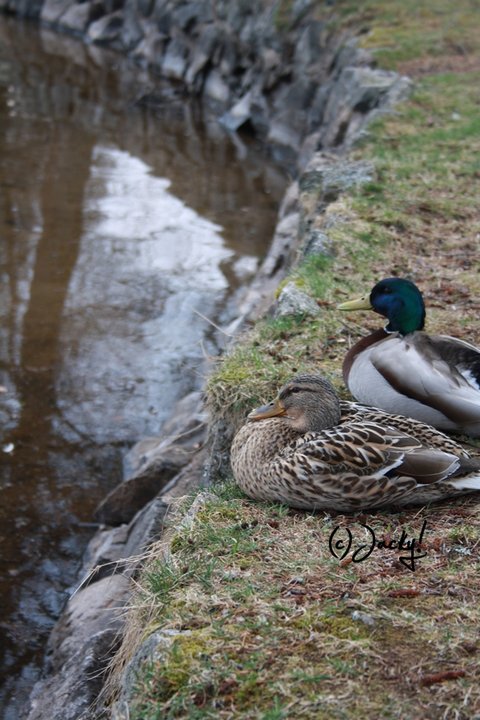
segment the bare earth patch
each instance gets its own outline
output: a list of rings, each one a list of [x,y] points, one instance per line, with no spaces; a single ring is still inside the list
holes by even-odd
[[[450,55],[442,55],[438,57],[429,57],[417,58],[399,63],[397,68],[400,73],[413,78],[434,74],[443,73],[453,73],[476,72],[480,71],[480,57],[459,51]]]

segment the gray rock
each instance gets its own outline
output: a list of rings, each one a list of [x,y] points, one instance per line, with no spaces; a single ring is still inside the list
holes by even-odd
[[[64,58],[66,62],[73,63],[82,68],[88,61],[88,50],[87,46],[80,42],[72,42],[69,37],[62,33],[53,32],[50,28],[40,27],[40,35],[42,47],[48,53]]]
[[[300,180],[300,192],[307,193],[316,193],[320,202],[326,204],[335,201],[341,193],[351,188],[360,186],[372,180],[374,176],[374,168],[372,164],[366,161],[351,161],[333,155],[329,156],[324,153],[316,153],[312,158]]]
[[[213,25],[209,25],[203,30],[192,51],[187,71],[184,78],[187,85],[191,87],[195,84],[199,75],[211,60],[218,42],[218,33],[217,28]]]
[[[230,91],[225,81],[218,71],[212,70],[208,76],[204,88],[204,92],[207,97],[223,105],[228,103],[230,96]]]
[[[171,4],[170,0],[153,0],[153,7],[151,15],[151,19],[155,24],[157,32],[159,32],[167,37],[172,37],[172,25],[173,27],[172,19]]]
[[[127,665],[122,680],[119,698],[115,702],[112,709],[112,720],[129,720],[131,716],[129,705],[133,694],[139,673],[141,673],[146,664],[161,660],[172,645],[177,637],[181,635],[183,637],[191,635],[191,630],[179,630],[166,628],[153,633],[145,639]]]
[[[161,64],[161,70],[163,75],[168,78],[176,80],[182,80],[187,68],[188,48],[182,40],[175,38],[168,45]]]
[[[317,21],[310,21],[301,33],[296,45],[294,55],[294,63],[297,68],[301,68],[305,71],[318,63],[324,49],[326,40],[324,23]]]
[[[155,4],[155,0],[136,0],[136,6],[140,15],[145,18],[149,17],[153,11],[153,9]]]
[[[118,633],[123,623],[121,608],[130,593],[130,581],[119,574],[101,580],[77,592],[69,601],[61,620],[56,626],[50,640],[51,653],[50,658],[51,672],[47,678],[37,683],[31,696],[27,720],[94,720],[97,716],[95,705],[104,681],[107,663],[118,639]]]
[[[92,23],[90,25],[87,32],[87,37],[90,42],[101,44],[110,44],[115,40],[119,38],[121,33],[123,22],[123,12],[119,10],[104,16]]]
[[[132,472],[142,471],[152,463],[156,461],[157,456],[173,444],[183,448],[187,451],[191,451],[199,445],[203,437],[203,431],[208,418],[207,414],[203,406],[203,393],[199,391],[193,391],[178,401],[175,405],[171,417],[163,424],[161,437],[155,437],[147,438],[134,445],[128,455],[127,460]]]
[[[320,312],[320,308],[313,298],[300,290],[293,282],[289,282],[282,290],[277,301],[277,305],[275,309],[275,317],[298,316],[317,316]]]
[[[168,511],[173,500],[188,493],[199,484],[206,456],[205,449],[195,455],[194,459],[177,477],[166,494],[159,496],[138,513],[128,526],[98,532],[89,545],[82,572],[84,579],[69,601],[54,629],[49,642],[49,671],[45,679],[37,683],[32,694],[27,720],[100,720],[104,709],[99,701],[108,664],[121,636],[124,616],[122,608],[129,599],[132,586],[130,577],[136,573],[142,560],[142,555],[151,543],[159,539],[164,528]],[[200,504],[196,501],[190,511]]]
[[[195,1],[173,9],[172,14],[172,19],[175,25],[187,33],[194,25],[209,23],[213,21],[213,13],[212,4],[206,0],[195,0]]]
[[[290,146],[298,151],[306,134],[309,122],[309,108],[315,95],[317,83],[305,77],[292,84],[286,85],[277,94],[274,105],[275,109],[272,114],[268,136],[268,141]]]
[[[48,24],[55,24],[60,18],[71,4],[71,0],[46,0],[44,1],[40,15],[41,21]]]
[[[332,75],[334,80],[338,79],[339,75],[345,68],[365,66],[372,66],[372,55],[366,50],[358,48],[357,38],[343,35],[338,38],[336,50],[332,59]]]
[[[189,463],[204,441],[206,429],[205,423],[206,417],[201,405],[201,392],[192,392],[177,403],[171,418],[164,424],[162,437],[148,438],[137,444],[130,453],[128,461],[134,468],[133,474],[108,493],[95,512],[95,518],[106,525],[117,525],[130,522],[136,513],[144,507]]]
[[[329,98],[333,85],[333,81],[327,81],[318,86],[310,107],[310,122],[312,127],[316,128],[318,133],[322,125]]]
[[[131,53],[132,58],[139,64],[146,67],[152,67],[156,69],[160,68],[163,57],[165,42],[163,39],[153,32],[149,31]]]
[[[116,525],[130,521],[136,513],[158,494],[167,484],[188,462],[190,458],[183,448],[171,446],[158,455],[146,468],[124,481],[110,492],[99,505],[95,512],[95,517],[99,522],[109,525]]]
[[[87,0],[75,3],[70,0],[45,0],[42,9],[42,21],[55,25],[61,20],[62,27],[78,34],[86,33],[87,41],[106,45],[129,52],[142,65],[159,71],[166,77],[185,82],[190,91],[211,100],[217,112],[225,112],[221,120],[229,130],[236,131],[248,122],[257,134],[285,153],[296,154],[300,148],[306,153],[305,137],[319,133],[315,149],[349,145],[362,134],[368,118],[403,98],[408,91],[408,81],[392,74],[371,69],[372,59],[369,53],[358,47],[356,40],[345,33],[333,34],[312,13],[315,7],[313,0],[297,0],[282,8],[279,17],[277,3],[192,0]],[[0,0],[15,12],[24,12],[19,8],[39,6],[42,0]],[[302,157],[300,167],[304,167],[308,159]]]
[[[292,21],[296,23],[305,16],[308,11],[316,5],[316,0],[294,0],[291,11],[292,17]]]
[[[354,610],[351,615],[351,616],[354,621],[358,621],[364,623],[365,625],[372,626],[376,625],[376,621],[374,617],[362,611]]]
[[[270,90],[283,78],[287,78],[291,70],[291,65],[282,59],[280,53],[272,48],[268,47],[262,50],[260,57],[262,67],[261,72],[261,80],[262,88],[266,91]]]
[[[277,225],[272,243],[268,253],[261,266],[239,306],[239,316],[228,329],[230,333],[238,332],[247,318],[250,322],[264,315],[270,308],[279,283],[285,276],[286,270],[292,263],[297,253],[297,240],[300,215],[298,211],[297,202],[298,193],[295,182],[291,187],[291,192],[287,192],[286,197],[279,214],[281,219]]]
[[[286,147],[295,152],[300,148],[302,136],[301,132],[296,126],[299,121],[294,119],[294,116],[298,118],[298,115],[295,111],[291,112],[287,110],[279,116],[277,116],[271,121],[267,137],[268,142]],[[302,120],[305,117],[301,114]]]
[[[152,633],[144,640],[134,652],[125,669],[119,689],[119,698],[114,704],[112,711],[112,717],[116,720],[126,719],[130,718],[129,709],[129,702],[135,687],[137,677],[145,663],[161,660],[178,636],[191,636],[191,630],[180,630],[168,628],[163,628]],[[212,495],[207,491],[199,494],[182,520],[179,527],[189,529],[197,514]],[[164,560],[168,559],[169,550],[165,546]]]
[[[3,9],[10,13],[13,13],[23,18],[38,19],[42,10],[43,0],[3,0],[0,6],[0,9]]]
[[[228,111],[220,117],[220,121],[229,131],[236,131],[250,119],[251,113],[252,92],[249,91]]]
[[[390,97],[392,92],[396,101],[403,98],[408,91],[410,84],[406,79],[399,82],[399,77],[396,73],[373,69],[366,67],[347,67],[342,70],[339,78],[332,87],[325,110],[323,119],[324,127],[321,140],[323,146],[332,147],[344,143],[348,144],[357,136],[360,129],[372,115],[372,111],[390,107],[394,100]]]
[[[124,20],[120,35],[120,39],[122,47],[125,51],[130,52],[140,43],[143,38],[145,33],[142,14],[138,10],[136,0],[127,0],[124,9]]]
[[[302,251],[304,257],[319,255],[326,255],[331,254],[333,248],[331,239],[323,232],[317,229],[312,229],[306,232],[303,249]]]
[[[298,171],[298,175],[301,176],[305,170],[306,167],[318,148],[320,136],[320,131],[309,134],[303,141],[297,155],[297,159],[296,166]]]
[[[218,57],[214,58],[218,64],[219,71],[223,77],[228,77],[231,81],[235,74],[241,75],[241,74],[245,73],[246,68],[242,61],[241,54],[237,43],[233,42],[226,42],[219,32],[218,53]]]
[[[144,665],[150,661],[158,660],[172,645],[175,640],[179,635],[186,636],[192,635],[190,630],[179,630],[166,628],[153,633],[143,642],[126,668],[124,682],[122,688],[122,694],[123,698],[129,698],[134,689],[138,673]]]
[[[240,1],[233,3],[232,2],[226,3],[227,11],[225,18],[227,26],[229,27],[234,35],[238,35],[249,21],[254,10],[254,4],[251,2],[247,2],[240,0]]]
[[[66,29],[78,34],[84,33],[89,23],[91,7],[87,1],[82,3],[76,3],[70,6],[62,16],[59,21],[59,27]]]

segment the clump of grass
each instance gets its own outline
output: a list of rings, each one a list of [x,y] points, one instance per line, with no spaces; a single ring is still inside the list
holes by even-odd
[[[347,281],[337,274],[339,265],[344,263],[343,253],[339,253],[337,258],[319,255],[307,258],[296,267],[288,278],[288,282],[294,282],[302,291],[316,300],[319,306],[319,314],[313,317],[307,316],[270,317],[260,320],[235,343],[220,359],[216,368],[207,381],[207,396],[210,409],[214,417],[222,417],[236,427],[244,420],[246,414],[254,407],[271,399],[281,385],[294,375],[301,373],[323,373],[333,382],[339,392],[344,395],[346,391],[342,385],[339,359],[345,350],[353,325],[346,325],[344,316],[335,306],[354,290],[355,279],[363,278],[363,273],[357,276],[353,274]],[[341,232],[348,236],[350,252],[358,254],[359,262],[369,255],[375,242],[363,235],[357,228],[349,227],[342,230],[337,229],[330,234],[340,243]]]

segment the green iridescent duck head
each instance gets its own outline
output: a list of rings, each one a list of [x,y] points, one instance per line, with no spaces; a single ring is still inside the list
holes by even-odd
[[[355,300],[339,304],[339,309],[348,311],[352,310],[371,309],[389,320],[385,328],[386,332],[397,332],[403,335],[423,329],[425,321],[425,307],[422,295],[414,283],[406,279],[393,277],[382,280],[375,285],[369,295]]]

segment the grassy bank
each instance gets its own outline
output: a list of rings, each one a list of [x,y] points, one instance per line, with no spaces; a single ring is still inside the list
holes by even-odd
[[[309,514],[247,500],[229,482],[197,498],[198,511],[153,551],[139,584],[136,610],[131,612],[125,655],[151,632],[158,632],[160,643],[154,656],[137,666],[129,713],[131,720],[166,718],[250,718],[269,720],[284,718],[380,718],[470,720],[480,714],[479,560],[480,505],[471,498],[410,511],[365,513],[360,515]],[[208,384],[211,409],[236,424],[252,406],[271,398],[281,381],[299,370],[323,370],[342,391],[341,362],[347,347],[361,334],[380,325],[377,317],[357,313],[345,316],[336,310],[336,303],[369,290],[376,281],[393,274],[410,276],[423,290],[427,306],[427,329],[457,335],[480,345],[480,300],[478,242],[480,235],[480,90],[477,82],[480,65],[480,5],[476,2],[438,0],[419,8],[410,1],[364,2],[360,12],[349,2],[335,2],[336,22],[363,28],[361,42],[375,53],[380,65],[411,74],[416,84],[409,100],[369,128],[369,134],[352,153],[352,159],[372,161],[376,173],[373,181],[343,196],[314,221],[329,234],[335,251],[328,257],[312,257],[293,271],[291,279],[319,303],[318,317],[261,320],[224,358]],[[362,563],[331,554],[331,533],[352,533],[354,546],[370,542],[372,532],[387,544],[404,533],[417,537],[424,526],[422,553],[411,568],[403,553],[378,547]],[[303,222],[316,215],[316,188],[301,193]],[[187,508],[178,507],[178,519],[183,517]],[[288,22],[288,3],[281,18]]]
[[[215,411],[226,409],[242,416],[248,408],[271,395],[272,388],[282,383],[292,372],[322,368],[341,390],[341,362],[346,347],[360,334],[379,325],[378,318],[364,314],[347,316],[336,310],[336,305],[344,299],[366,293],[378,279],[392,275],[408,276],[416,282],[425,294],[428,328],[431,332],[447,332],[480,344],[480,327],[477,320],[480,308],[478,241],[480,226],[478,195],[480,176],[480,94],[478,86],[479,55],[478,40],[475,50],[449,60],[442,52],[442,46],[436,48],[449,72],[423,71],[429,65],[424,52],[421,29],[417,27],[420,73],[414,77],[415,85],[410,100],[397,108],[395,113],[373,123],[369,129],[369,136],[351,155],[352,160],[373,160],[376,178],[328,207],[327,214],[315,218],[316,225],[331,237],[335,251],[331,257],[315,257],[303,262],[291,277],[320,303],[321,315],[315,318],[264,320],[225,359],[210,383],[210,396]],[[315,217],[317,203],[314,189],[301,194],[304,223]],[[410,57],[399,65],[414,71],[413,35],[407,47],[397,49],[400,57]],[[393,45],[395,26],[372,32],[373,37],[388,35]],[[363,43],[370,47],[373,41],[367,33]],[[341,217],[331,228],[331,216]],[[466,12],[462,17],[467,25],[471,18]],[[383,59],[387,48],[378,52]]]

